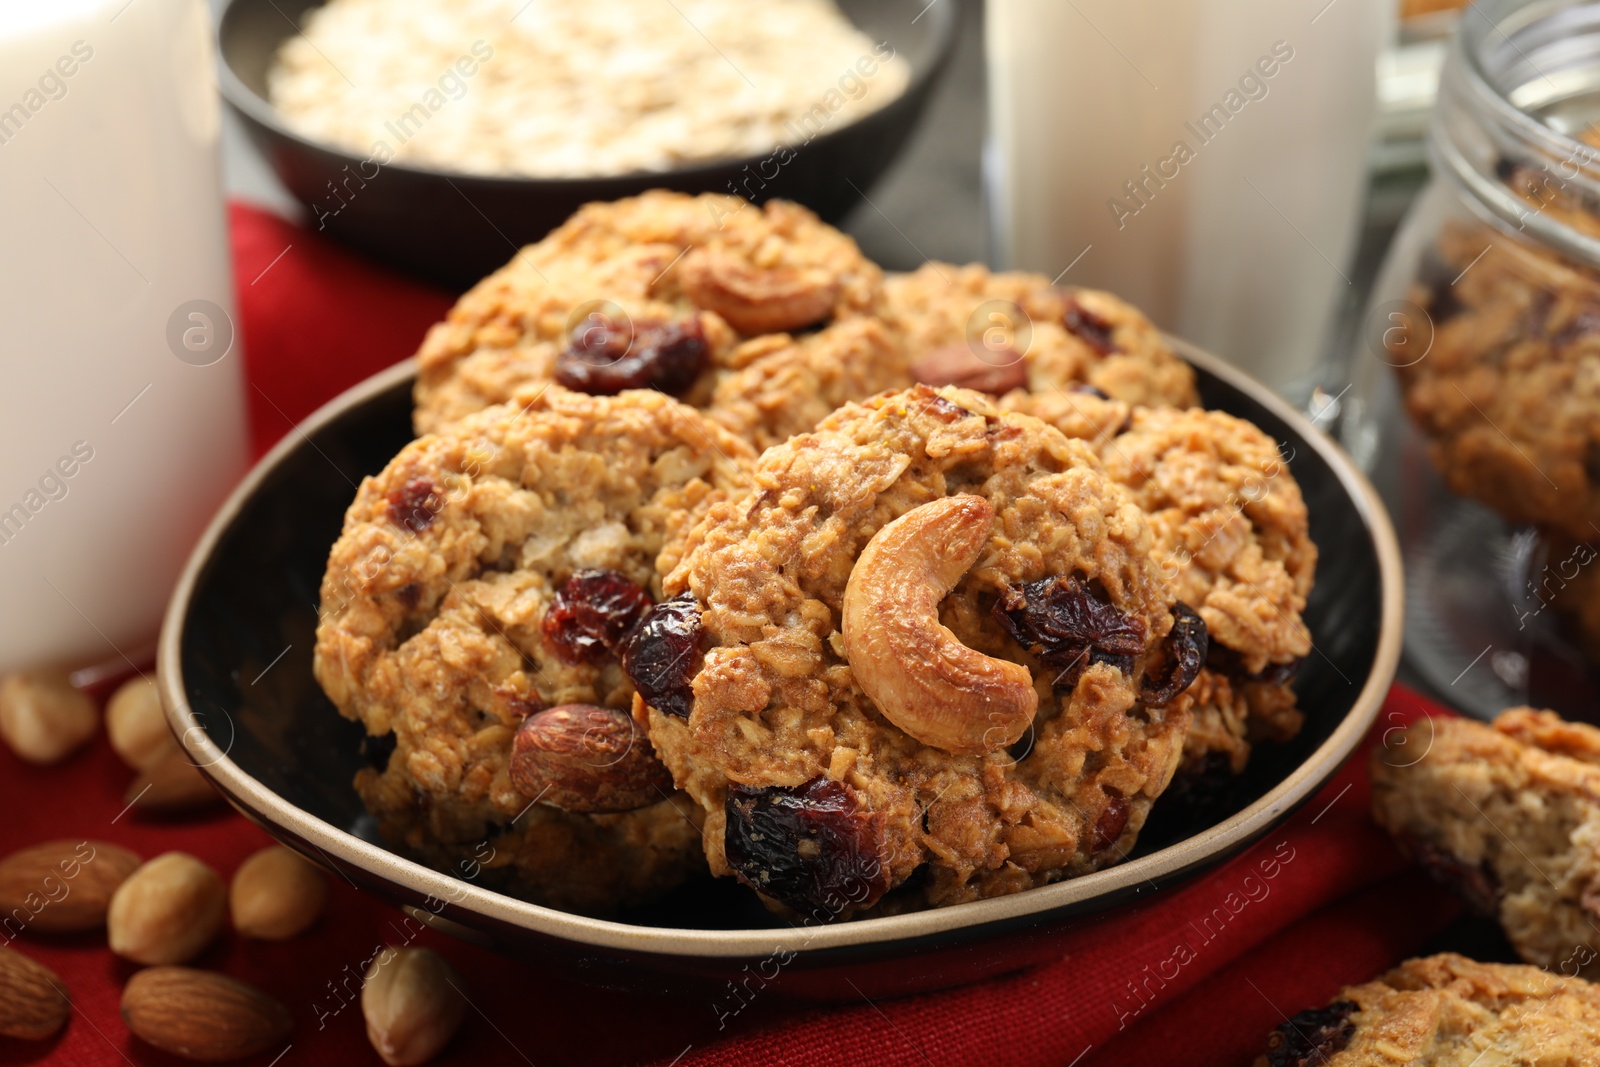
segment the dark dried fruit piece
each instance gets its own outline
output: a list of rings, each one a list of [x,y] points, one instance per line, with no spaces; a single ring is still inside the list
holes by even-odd
[[[1010,635],[1046,664],[1059,672],[1054,684],[1066,687],[1074,686],[1084,670],[1093,663],[1109,663],[1126,673],[1131,670],[1134,658],[1145,651],[1146,628],[1142,620],[1129,615],[1097,596],[1089,584],[1076,576],[1055,576],[1024,584],[1020,589],[1008,589],[994,607],[993,614]]]
[[[1092,396],[1108,402],[1112,399],[1108,393],[1098,387],[1088,383],[1075,383],[1069,388],[1068,392]]]
[[[419,534],[432,523],[444,506],[444,499],[433,484],[425,479],[412,479],[387,495],[387,521]]]
[[[703,631],[699,604],[692,592],[687,591],[658,604],[643,617],[624,641],[620,653],[622,668],[647,704],[664,714],[687,719],[693,706],[692,682],[703,662]]]
[[[594,663],[609,654],[615,655],[626,635],[652,605],[649,594],[636,583],[616,571],[590,569],[576,572],[561,585],[545,614],[542,625],[544,636],[564,662],[571,664]]]
[[[556,381],[567,388],[593,395],[611,395],[626,389],[648,388],[675,395],[686,392],[709,362],[709,348],[699,319],[665,322],[647,320],[636,323],[617,323],[608,317],[595,312],[574,328],[568,345],[558,358],[555,373]]]
[[[1126,826],[1130,812],[1128,800],[1112,789],[1106,788],[1108,801],[1095,823],[1089,843],[1090,853],[1098,853],[1113,844],[1121,835]]]
[[[1427,292],[1428,302],[1425,311],[1435,328],[1462,312],[1466,306],[1458,299],[1454,284],[1461,271],[1448,265],[1436,251],[1430,250],[1423,258],[1418,268],[1417,281]]]
[[[1472,865],[1428,841],[1411,834],[1400,834],[1398,844],[1436,882],[1453,892],[1479,917],[1497,917],[1500,893],[1497,877],[1484,865]]]
[[[849,910],[869,907],[889,888],[882,815],[865,811],[852,788],[823,776],[797,787],[757,787],[731,783],[726,801],[725,855],[740,879],[763,894],[821,922],[833,921]]]
[[[513,786],[526,797],[574,813],[606,813],[630,811],[657,803],[671,795],[673,780],[666,767],[658,760],[648,739],[626,712],[591,705],[575,704],[554,707],[530,716],[517,731],[508,768]]]
[[[1085,342],[1103,356],[1116,351],[1113,324],[1085,308],[1075,300],[1069,298],[1063,318],[1063,324],[1067,330]]]
[[[1268,1039],[1266,1057],[1269,1067],[1323,1067],[1331,1057],[1346,1048],[1355,1031],[1355,1025],[1349,1016],[1360,1009],[1354,1001],[1340,1000],[1320,1009],[1308,1009],[1297,1014],[1276,1028]]]
[[[1164,661],[1158,674],[1147,673],[1141,683],[1141,698],[1148,706],[1164,706],[1190,686],[1207,660],[1209,641],[1207,628],[1202,618],[1186,604],[1179,601],[1172,604],[1173,625],[1163,642]]]

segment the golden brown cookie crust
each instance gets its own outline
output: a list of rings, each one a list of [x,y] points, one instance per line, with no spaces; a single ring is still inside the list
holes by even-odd
[[[1484,1067],[1489,1063],[1575,1066],[1600,1062],[1600,988],[1582,979],[1529,966],[1479,963],[1451,952],[1407,961],[1373,981],[1344,989],[1329,1008],[1304,1012],[1277,1029],[1256,1066],[1392,1067],[1401,1063],[1435,1067]]]
[[[699,407],[709,402],[713,387],[741,339],[872,314],[878,305],[881,270],[862,255],[852,240],[797,204],[775,200],[759,208],[737,197],[657,191],[611,203],[590,203],[543,240],[522,250],[510,263],[475,286],[427,336],[418,354],[415,423],[425,433],[487,406],[507,401],[518,388],[551,380],[559,353],[568,344],[576,312],[599,302],[635,323],[697,320],[705,334],[711,357],[706,369],[680,398]]]
[[[1140,408],[1088,394],[1063,391],[1051,394],[1011,393],[1000,406],[1037,415],[1069,436],[1093,442],[1111,478],[1129,489],[1149,517],[1158,561],[1173,584],[1177,598],[1197,610],[1206,623],[1214,662],[1180,698],[1194,715],[1185,758],[1185,771],[1200,773],[1221,759],[1235,774],[1246,766],[1253,741],[1292,739],[1303,723],[1287,678],[1312,648],[1303,613],[1314,580],[1317,555],[1303,496],[1275,442],[1252,423],[1220,412],[1162,407]]]
[[[706,650],[687,721],[648,708],[651,736],[678,783],[708,809],[705,846],[715,873],[731,873],[725,846],[728,785],[797,787],[821,776],[848,786],[882,827],[882,860],[896,886],[926,864],[919,888],[883,906],[943,905],[1016,891],[1115,863],[1131,846],[1151,803],[1171,779],[1188,725],[1185,712],[1140,705],[1139,679],[1172,624],[1170,593],[1151,555],[1152,539],[1143,516],[1085,446],[1027,416],[1003,412],[981,393],[921,387],[841,408],[818,427],[764,453],[750,494],[714,506],[691,534],[682,561],[663,583],[666,595],[690,590],[701,604]],[[919,743],[888,721],[864,692],[839,631],[841,606],[856,561],[875,532],[921,505],[956,494],[977,494],[993,504],[994,524],[977,562],[942,603],[939,618],[968,648],[1029,667],[1039,697],[1031,744],[1016,760],[1006,750],[959,756]],[[1111,604],[1143,625],[1145,648],[1126,669],[1098,661],[1070,688],[1051,686],[1058,674],[1016,643],[990,613],[999,590],[1050,576],[1074,574],[1099,582]]]
[[[632,690],[615,661],[565,663],[547,642],[540,626],[557,587],[580,568],[615,570],[659,597],[657,566],[670,534],[730,490],[745,485],[752,452],[742,441],[679,402],[647,390],[593,398],[551,385],[409,444],[379,475],[364,480],[328,561],[315,657],[315,675],[342,714],[362,722],[372,736],[393,733],[396,746],[385,770],[362,772],[356,787],[387,833],[423,855],[446,860],[486,837],[512,865],[513,888],[538,900],[584,911],[607,911],[639,901],[680,879],[693,867],[694,827],[668,803],[611,817],[571,815],[522,797],[507,775],[511,740],[523,717],[543,706],[582,702],[627,709]]]

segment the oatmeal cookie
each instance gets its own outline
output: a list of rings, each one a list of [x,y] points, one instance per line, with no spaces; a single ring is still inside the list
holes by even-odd
[[[448,871],[490,849],[498,858],[494,884],[541,903],[577,911],[603,912],[638,903],[699,867],[695,808],[682,797],[623,813],[593,814],[560,810],[519,789],[510,763],[513,741],[524,722],[543,708],[576,704],[628,709],[632,690],[614,655],[623,630],[661,594],[656,567],[673,565],[668,536],[730,490],[746,484],[753,454],[745,443],[683,404],[649,390],[594,397],[546,386],[411,443],[377,476],[364,479],[328,561],[315,654],[315,675],[340,712],[394,745],[384,767],[360,773],[356,788],[388,838]]]
[[[1189,715],[1174,699],[1199,671],[1204,624],[1174,599],[1152,555],[1153,535],[1130,495],[1107,478],[1091,449],[1030,417],[1003,411],[980,392],[919,387],[841,408],[817,427],[763,453],[749,494],[712,506],[662,587],[669,599],[636,630],[625,659],[640,694],[634,705],[677,783],[708,810],[703,843],[715,873],[736,875],[774,902],[822,921],[862,911],[946,905],[1018,891],[1113,864],[1125,855],[1179,761]]]
[[[1297,734],[1303,722],[1288,681],[1312,647],[1302,616],[1314,579],[1317,554],[1303,497],[1274,441],[1250,422],[1218,411],[1147,408],[1132,412],[1128,429],[1101,447],[1100,455],[1111,478],[1129,489],[1150,518],[1157,559],[1173,582],[1177,599],[1192,605],[1204,620],[1209,638],[1208,667],[1183,698],[1193,706],[1196,727],[1186,750],[1185,768],[1199,769],[1209,751],[1225,754],[1232,772],[1243,770],[1253,740],[1287,741]]]
[[[1600,1062],[1600,987],[1580,978],[1554,974],[1531,966],[1479,963],[1451,952],[1407,961],[1373,981],[1344,989],[1328,1007],[1302,1011],[1275,1029],[1255,1067],[1392,1067],[1404,1063],[1428,1067],[1487,1067],[1491,1064],[1538,1064],[1547,1067],[1582,1067]]]
[[[1150,520],[1157,560],[1175,586],[1175,596],[1199,611],[1209,635],[1208,666],[1180,700],[1190,705],[1194,720],[1186,746],[1184,774],[1243,771],[1254,741],[1289,741],[1303,725],[1289,681],[1312,646],[1302,615],[1313,583],[1317,555],[1302,494],[1275,442],[1252,423],[1221,412],[1163,407],[1137,408],[1086,392],[1009,393],[1000,406],[1036,415],[1068,435],[1094,444],[1111,478],[1129,489]]]
[[[1394,355],[1407,411],[1428,440],[1432,460],[1453,492],[1480,500],[1514,522],[1536,523],[1580,540],[1594,538],[1600,525],[1600,280],[1552,255],[1480,223],[1448,224],[1420,269],[1409,298],[1426,311],[1434,326],[1431,348],[1419,360],[1397,350]]]
[[[931,261],[913,273],[889,277],[883,287],[886,321],[902,335],[913,357],[934,358],[948,350],[985,350],[983,360],[998,370],[1021,368],[1012,385],[1046,395],[1085,383],[1129,404],[1191,406],[1197,402],[1192,368],[1177,357],[1153,324],[1135,308],[1103,291],[1054,287],[1045,276],[1018,272],[995,273],[978,264],[961,267]],[[923,376],[933,384],[968,384],[956,377],[940,380]],[[979,312],[989,302],[997,302],[994,315]],[[972,384],[992,393],[1006,390]]]
[[[419,433],[433,430],[491,404],[503,402],[520,386],[552,381],[592,394],[612,394],[622,388],[653,387],[700,407],[708,402],[719,374],[740,369],[736,348],[746,338],[790,332],[873,313],[878,306],[881,271],[861,254],[852,240],[797,204],[774,200],[759,208],[737,197],[654,192],[625,200],[587,205],[555,231],[474,287],[428,335],[419,351],[415,422]],[[877,389],[905,383],[897,378]]]
[[[1388,739],[1372,760],[1374,816],[1407,852],[1482,914],[1498,918],[1512,943],[1527,962],[1593,978],[1600,974],[1600,729],[1562,721],[1553,713],[1520,708],[1505,712],[1491,725],[1455,718],[1424,719]]]

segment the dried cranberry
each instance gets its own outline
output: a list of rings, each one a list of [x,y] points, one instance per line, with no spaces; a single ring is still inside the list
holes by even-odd
[[[1107,787],[1108,801],[1094,825],[1089,845],[1090,853],[1097,853],[1102,851],[1118,840],[1126,826],[1130,812],[1129,801],[1115,791]]]
[[[1075,576],[1058,576],[1041,579],[1007,591],[995,605],[993,614],[1013,638],[1059,672],[1054,684],[1069,687],[1075,685],[1084,670],[1093,663],[1109,663],[1125,673],[1131,670],[1134,658],[1144,651],[1146,629],[1142,620],[1129,615],[1097,596],[1088,583]]]
[[[560,586],[543,619],[543,634],[563,661],[570,664],[595,663],[608,654],[616,654],[625,636],[652,605],[646,590],[616,571],[592,569],[576,572]]]
[[[1282,663],[1269,663],[1259,672],[1250,672],[1245,669],[1242,654],[1233,649],[1212,641],[1205,654],[1206,666],[1213,671],[1223,674],[1238,683],[1263,683],[1277,685],[1285,685],[1291,681],[1303,663],[1303,658],[1298,657]]]
[[[387,519],[393,524],[409,530],[413,533],[420,533],[432,523],[444,506],[444,500],[432,483],[425,479],[412,479],[387,495]]]
[[[757,787],[733,783],[726,798],[725,855],[740,879],[767,896],[825,923],[839,917],[845,910],[870,906],[888,889],[889,875],[884,859],[883,815],[865,811],[853,789],[841,783],[822,776],[798,787]]]
[[[647,704],[664,714],[688,719],[693,703],[692,682],[703,662],[703,629],[699,604],[692,592],[686,591],[649,609],[623,642],[620,650],[621,666]]]
[[[415,582],[409,582],[399,588],[396,593],[402,604],[408,610],[415,610],[420,603],[421,591],[420,585]]]
[[[1085,308],[1075,300],[1068,299],[1063,321],[1066,329],[1104,356],[1116,351],[1114,340],[1114,324]]]
[[[1096,397],[1101,400],[1108,401],[1112,399],[1105,391],[1089,383],[1076,383],[1069,388],[1068,392]]]
[[[1163,706],[1183,692],[1192,683],[1207,660],[1209,641],[1206,625],[1201,617],[1187,605],[1178,600],[1171,608],[1174,622],[1163,643],[1164,662],[1158,675],[1147,674],[1141,684],[1141,699],[1148,705]]]
[[[1399,844],[1432,879],[1453,892],[1477,915],[1491,918],[1497,916],[1500,893],[1497,877],[1484,865],[1473,865],[1412,834],[1400,834]]]
[[[1552,344],[1557,347],[1563,347],[1576,341],[1600,334],[1600,306],[1592,305],[1585,305],[1578,310],[1552,339]]]
[[[679,395],[691,386],[709,361],[709,348],[699,319],[665,322],[618,323],[596,312],[574,328],[568,345],[558,358],[554,377],[563,387],[595,395],[612,395],[625,389],[648,388]]]
[[[1360,1009],[1353,1001],[1340,1000],[1325,1008],[1302,1011],[1277,1027],[1268,1040],[1266,1058],[1269,1067],[1322,1067],[1334,1055],[1345,1049],[1356,1030],[1350,1016]]]

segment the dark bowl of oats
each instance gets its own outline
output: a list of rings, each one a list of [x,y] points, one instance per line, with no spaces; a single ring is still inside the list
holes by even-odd
[[[795,0],[763,5],[758,19],[736,0],[692,0],[666,5],[629,0],[584,4],[564,0],[446,5],[426,24],[374,0],[336,0],[295,12],[269,0],[229,0],[219,24],[219,88],[284,186],[305,208],[310,226],[381,260],[461,290],[591,201],[620,199],[653,188],[736,195],[760,203],[775,197],[796,200],[834,222],[856,205],[904,147],[951,52],[959,13],[955,4],[904,0]]]

